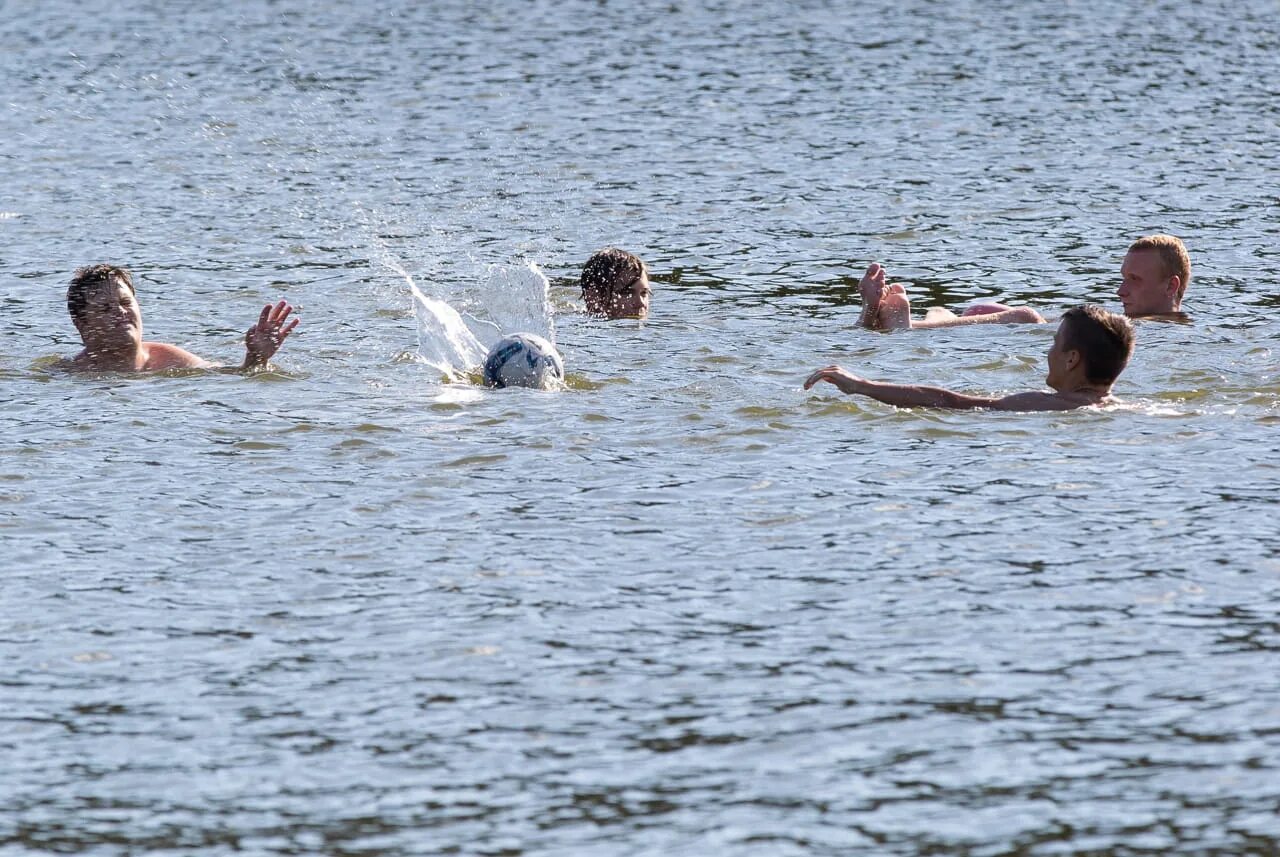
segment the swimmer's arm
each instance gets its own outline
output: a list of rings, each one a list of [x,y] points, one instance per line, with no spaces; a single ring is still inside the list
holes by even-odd
[[[912,320],[911,329],[926,329],[945,328],[978,324],[1045,323],[1045,318],[1031,307],[1017,307],[999,312],[965,316],[954,316],[929,320]]]
[[[982,408],[1006,411],[1049,411],[1068,410],[1095,404],[1095,400],[1084,397],[1038,392],[1021,393],[1000,398],[964,394],[938,387],[894,384],[870,381],[856,376],[837,366],[829,366],[814,373],[805,382],[804,389],[809,389],[822,380],[832,384],[845,393],[863,395],[897,407],[929,407],[962,410]]]
[[[806,390],[823,381],[831,383],[843,392],[849,394],[863,395],[897,407],[931,407],[953,409],[970,409],[996,406],[1002,400],[991,397],[972,396],[937,387],[894,384],[870,381],[854,375],[838,366],[830,366],[814,372],[803,385]]]
[[[270,304],[265,305],[256,324],[249,328],[245,336],[246,354],[241,370],[255,370],[264,368],[299,322],[299,318],[287,319],[294,308],[283,299],[274,305]]]

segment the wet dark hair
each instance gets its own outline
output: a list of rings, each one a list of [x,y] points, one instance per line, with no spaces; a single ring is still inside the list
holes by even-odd
[[[646,270],[644,262],[638,257],[626,251],[610,247],[597,252],[590,257],[584,266],[579,282],[583,297],[591,313],[607,313],[613,295],[621,291],[638,279]]]
[[[95,264],[77,269],[70,282],[66,298],[68,313],[77,324],[81,321],[88,299],[88,292],[98,286],[119,279],[136,295],[130,272],[126,268],[104,264]]]
[[[1116,380],[1126,366],[1134,350],[1135,336],[1132,323],[1124,316],[1109,312],[1096,305],[1085,305],[1068,310],[1063,316],[1063,350],[1078,350],[1083,361],[1087,379],[1092,382],[1110,384]]]

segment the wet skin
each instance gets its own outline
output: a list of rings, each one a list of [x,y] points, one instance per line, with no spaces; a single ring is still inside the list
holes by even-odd
[[[141,310],[133,290],[118,276],[89,290],[81,317],[73,319],[84,345],[83,350],[69,361],[70,368],[89,371],[141,372],[188,368],[208,368],[214,365],[173,344],[144,341]],[[281,301],[274,305],[268,304],[262,309],[257,323],[245,333],[246,354],[242,369],[255,369],[264,367],[298,323],[298,318],[288,319],[294,309],[287,302]]]
[[[649,313],[652,290],[650,284],[647,271],[638,278],[613,295],[610,307],[609,317],[614,319],[627,318],[645,319]]]
[[[1137,250],[1126,253],[1121,268],[1121,284],[1117,291],[1126,315],[1131,317],[1165,315],[1180,312],[1180,278],[1175,275],[1169,275],[1158,252],[1154,250]]]

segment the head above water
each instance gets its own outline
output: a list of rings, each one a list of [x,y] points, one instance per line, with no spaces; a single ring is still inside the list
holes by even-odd
[[[1133,326],[1129,319],[1119,314],[1109,312],[1096,305],[1085,305],[1068,310],[1063,316],[1049,356],[1049,384],[1057,389],[1070,385],[1069,377],[1077,377],[1091,385],[1109,388],[1124,370],[1132,355],[1135,343]]]
[[[68,311],[74,323],[78,326],[83,321],[91,292],[99,288],[120,284],[124,285],[130,293],[136,295],[130,272],[126,268],[105,264],[95,264],[77,269],[74,273],[69,285],[66,297]]]
[[[1182,241],[1174,236],[1165,234],[1155,234],[1141,237],[1130,246],[1121,267],[1122,282],[1117,293],[1124,306],[1125,314],[1130,316],[1157,315],[1180,312],[1182,300],[1191,277],[1189,256]]]
[[[651,292],[647,267],[643,261],[633,254],[616,248],[607,248],[593,254],[584,266],[579,282],[588,313],[610,319],[629,318],[644,318],[648,316]]]
[[[69,285],[66,298],[68,312],[86,346],[95,349],[127,348],[142,343],[142,318],[130,272],[126,268],[103,264],[81,267],[74,274]]]

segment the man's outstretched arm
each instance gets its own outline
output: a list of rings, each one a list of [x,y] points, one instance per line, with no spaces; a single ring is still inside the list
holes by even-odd
[[[1022,393],[1000,398],[968,395],[938,387],[894,384],[868,381],[834,365],[815,371],[803,384],[806,390],[825,380],[847,394],[863,395],[897,407],[930,407],[963,410],[981,408],[1012,411],[1064,410],[1079,407],[1087,402],[1070,400],[1055,394],[1036,392]]]
[[[844,393],[868,396],[884,403],[900,407],[933,407],[963,409],[990,407],[998,400],[993,398],[970,396],[938,387],[894,384],[875,382],[858,377],[838,366],[832,365],[816,371],[803,383],[806,390],[823,381],[833,384]]]

